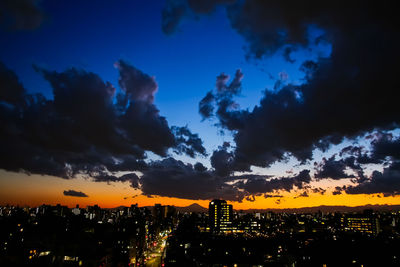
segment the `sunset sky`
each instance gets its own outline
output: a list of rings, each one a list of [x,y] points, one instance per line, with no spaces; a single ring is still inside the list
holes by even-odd
[[[160,204],[182,206],[197,203],[205,207],[212,198],[227,199],[236,209],[259,208],[292,208],[328,205],[400,204],[400,109],[395,93],[399,90],[398,71],[400,37],[396,26],[397,16],[391,2],[339,1],[186,0],[147,1],[131,0],[108,1],[33,0],[7,1],[0,2],[0,205],[13,204],[34,206],[44,204],[119,206],[137,203],[141,206]]]

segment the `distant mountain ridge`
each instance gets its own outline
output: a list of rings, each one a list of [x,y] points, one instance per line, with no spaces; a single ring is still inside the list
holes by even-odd
[[[208,212],[208,208],[206,208],[196,203],[194,203],[190,205],[185,207],[174,207],[178,210],[176,211],[185,212]]]
[[[200,205],[196,203],[194,203],[188,206],[181,207],[172,205],[177,211],[182,212],[197,212],[199,213],[204,212],[208,212],[208,208],[203,207]],[[146,209],[152,210],[154,206],[144,206],[144,208],[148,208]]]
[[[400,205],[375,205],[367,204],[369,205],[357,206],[353,207],[349,206],[330,206],[324,205],[311,207],[293,208],[288,208],[278,209],[274,208],[258,209],[248,209],[244,210],[238,209],[233,209],[237,212],[252,213],[260,212],[259,213],[271,212],[280,213],[284,212],[291,213],[315,213],[319,211],[324,212],[359,212],[364,210],[369,209],[380,211],[395,211],[400,210]],[[174,206],[177,211],[182,212],[208,212],[208,208],[206,208],[196,203],[184,207]],[[147,206],[145,207],[151,210],[154,206]]]
[[[289,213],[314,213],[319,211],[324,212],[359,212],[364,210],[369,209],[380,211],[395,211],[400,210],[400,205],[375,205],[367,204],[369,205],[357,206],[353,207],[349,206],[329,206],[325,205],[310,207],[295,208],[273,209],[253,209],[241,210],[247,213],[259,212],[263,213],[264,212],[270,211],[278,213],[286,212]]]

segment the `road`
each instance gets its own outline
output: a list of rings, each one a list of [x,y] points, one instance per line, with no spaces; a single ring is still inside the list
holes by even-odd
[[[156,256],[154,258],[150,258],[146,263],[146,267],[160,267],[161,265],[161,254],[159,253],[152,253]]]
[[[152,248],[147,251],[147,255],[148,259],[146,262],[145,266],[148,267],[161,267],[161,259],[164,252],[164,249],[166,244],[167,234],[164,234],[164,236],[158,238],[154,244],[155,247]]]

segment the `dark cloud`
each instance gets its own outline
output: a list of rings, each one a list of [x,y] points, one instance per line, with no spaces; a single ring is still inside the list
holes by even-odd
[[[307,191],[304,191],[298,195],[293,198],[297,199],[295,198],[305,197],[309,197],[309,195]]]
[[[168,125],[166,118],[159,115],[159,111],[153,103],[154,99],[154,94],[157,90],[158,86],[153,77],[151,77],[132,66],[128,64],[124,61],[120,60],[114,65],[118,68],[120,75],[119,84],[124,93],[119,98],[119,108],[122,108],[122,113],[120,119],[123,128],[126,129],[126,136],[143,149],[152,151],[160,155],[165,156],[168,148],[175,146],[175,138]]]
[[[365,148],[361,146],[353,145],[351,145],[344,148],[340,151],[339,156],[344,157],[348,156],[349,159],[352,159],[359,164],[378,164],[382,163],[382,160],[371,155],[370,151],[369,151]]]
[[[207,155],[206,150],[203,146],[203,142],[199,136],[198,135],[198,134],[191,133],[191,132],[186,125],[186,127],[182,127],[172,126],[171,129],[173,133],[175,136],[175,143],[176,141],[175,151],[178,153],[183,153],[193,158],[196,156],[194,155],[200,155],[205,156]]]
[[[244,123],[243,119],[248,112],[244,110],[239,110],[239,104],[233,101],[233,97],[239,95],[241,91],[241,82],[243,78],[243,74],[240,69],[235,72],[235,76],[229,84],[228,83],[230,76],[223,73],[218,76],[216,81],[215,104],[217,107],[215,116],[219,119],[219,126],[220,126],[229,130],[234,130],[243,127]]]
[[[214,108],[213,103],[215,100],[215,98],[212,92],[208,92],[204,98],[199,102],[199,112],[202,117],[203,121],[204,120],[213,116]]]
[[[365,152],[364,147],[349,145],[351,146],[347,146],[342,149],[339,154],[340,157],[347,155],[352,155],[359,156],[363,153]]]
[[[395,24],[397,17],[392,1],[379,5],[357,1],[349,3],[338,1],[322,2],[318,1],[298,2],[249,0],[238,2],[227,7],[227,13],[233,28],[247,40],[249,55],[258,58],[271,55],[283,49],[293,49],[312,48],[315,43],[324,40],[332,45],[330,58],[320,58],[316,61],[307,61],[300,67],[305,73],[303,84],[299,85],[288,84],[275,91],[266,90],[259,104],[251,112],[232,108],[233,98],[227,98],[215,103],[220,126],[233,131],[235,145],[233,167],[248,165],[266,167],[291,155],[303,163],[312,158],[312,151],[317,148],[324,151],[334,144],[339,144],[346,138],[352,139],[378,129],[382,130],[395,129],[399,124],[400,112],[397,108],[397,99],[392,97],[398,89],[396,67],[400,57],[399,45],[400,39]],[[322,35],[315,40],[309,38],[311,25],[322,30]]]
[[[216,198],[220,198],[232,201],[241,201],[245,199],[249,201],[254,201],[256,196],[273,197],[283,197],[275,193],[282,190],[290,192],[294,188],[301,189],[312,181],[308,170],[303,170],[299,174],[289,177],[283,177],[273,178],[267,175],[256,175],[222,176],[211,170],[208,170],[203,166],[198,163],[193,166],[172,158],[168,158],[163,160],[150,163],[148,169],[143,171],[143,175],[139,180],[141,189],[144,195],[155,195],[181,198],[197,200],[200,199],[208,200]]]
[[[233,153],[229,152],[228,151],[230,145],[227,141],[223,144],[224,145],[219,147],[219,149],[214,151],[210,159],[211,163],[211,165],[214,169],[217,175],[222,176],[228,176],[232,173],[233,169],[232,167],[233,159]]]
[[[233,131],[235,144],[231,150],[222,147],[212,153],[211,164],[220,176],[228,175],[236,170],[248,170],[251,165],[266,167],[275,162],[283,160],[292,155],[302,162],[312,159],[312,151],[317,148],[326,151],[333,144],[340,144],[346,137],[351,139],[377,129],[386,130],[398,127],[400,117],[397,108],[397,100],[391,96],[399,89],[395,71],[399,57],[398,45],[400,40],[395,27],[396,15],[393,3],[387,2],[381,5],[356,1],[351,3],[311,1],[304,3],[290,3],[279,1],[246,0],[227,6],[227,13],[233,28],[246,39],[248,44],[247,51],[249,57],[261,58],[280,51],[288,61],[293,62],[292,52],[304,48],[309,48],[322,41],[330,43],[332,47],[330,58],[321,58],[316,61],[306,60],[299,69],[304,72],[304,83],[300,85],[288,84],[279,79],[273,91],[266,90],[263,99],[251,112],[239,109],[233,98],[238,92],[224,93],[228,87],[228,77],[225,73],[217,77],[216,92],[209,92],[199,105],[199,111],[203,118],[209,118],[215,115],[221,127]],[[389,135],[376,135],[371,143],[372,150],[367,152],[363,147],[351,146],[342,150],[340,160],[333,157],[324,160],[318,167],[316,178],[330,178],[334,179],[351,178],[357,185],[346,188],[347,192],[384,192],[391,195],[391,191],[383,186],[395,181],[396,173],[392,164],[382,172],[376,172],[369,178],[365,177],[361,165],[372,163],[386,163],[395,161],[400,157],[399,140]],[[266,179],[248,179],[246,183],[248,192],[257,192],[257,188],[268,192]],[[208,1],[204,8],[189,5],[190,10],[199,14],[209,13],[213,11],[218,1]],[[322,29],[322,34],[315,39],[309,39],[310,25]],[[335,194],[341,193],[342,188],[336,188]],[[355,175],[346,173],[348,169],[354,171]]]
[[[93,178],[97,181],[116,181],[121,180],[130,181],[133,187],[138,187],[137,178],[115,175],[120,171],[146,170],[147,165],[144,161],[148,150],[165,157],[169,148],[193,157],[196,154],[206,155],[200,138],[186,127],[169,127],[166,119],[159,115],[159,111],[153,103],[154,95],[158,87],[154,79],[123,61],[119,61],[117,65],[121,75],[119,82],[121,87],[120,98],[115,96],[116,90],[109,82],[104,82],[97,74],[72,68],[62,72],[50,71],[36,66],[34,67],[50,84],[53,90],[53,99],[47,99],[41,94],[32,95],[27,93],[13,72],[0,63],[0,122],[2,126],[0,133],[0,144],[2,151],[0,155],[0,168],[12,171],[55,176],[70,179],[78,174]]]
[[[243,116],[248,113],[245,111],[238,110],[239,106],[236,102],[233,101],[233,97],[239,95],[242,87],[241,82],[244,76],[239,68],[235,73],[234,77],[229,84],[230,76],[224,73],[222,73],[216,77],[215,92],[211,91],[207,93],[205,97],[199,102],[199,112],[203,119],[204,120],[216,116],[219,121],[219,125],[224,128],[231,130],[235,129],[243,125]],[[214,115],[215,107],[216,106],[216,111]]]
[[[392,160],[400,160],[400,137],[393,137],[393,135],[389,133],[381,133],[371,143],[372,148],[371,151],[371,159],[375,160],[376,161],[381,160],[379,161]]]
[[[40,1],[36,0],[2,0],[0,3],[0,27],[7,30],[32,30],[38,28],[43,22],[45,18],[44,13],[38,5]]]
[[[248,201],[253,202],[255,201],[255,196],[253,195],[249,196],[248,195],[245,199]]]
[[[318,193],[322,195],[324,195],[326,193],[326,189],[324,189],[320,187],[316,188],[311,188],[311,191],[314,193]]]
[[[190,164],[186,164],[181,161],[172,158],[168,158],[161,161],[151,163],[148,170],[144,171],[140,181],[143,194],[148,195],[155,195],[181,198],[197,200],[200,199],[209,199],[220,198],[233,201],[241,201],[245,196],[245,194],[232,185],[225,183],[223,179],[217,176],[212,172],[203,169],[195,168]]]
[[[162,31],[166,34],[170,34],[174,33],[177,29],[182,18],[186,15],[187,9],[187,7],[183,1],[175,0],[167,0],[165,5],[162,11]]]
[[[335,160],[335,155],[327,159],[323,158],[322,162],[317,165],[316,168],[317,172],[315,174],[315,178],[319,179],[328,178],[338,180],[338,179],[351,178],[355,178],[355,176],[351,174],[347,174],[345,171],[346,171],[347,165],[344,160]]]
[[[183,18],[195,14],[209,14],[214,11],[217,5],[223,4],[227,4],[235,2],[237,0],[167,0],[165,5],[162,11],[162,29],[165,34],[171,34],[177,31],[178,27],[180,23]]]
[[[119,70],[120,75],[119,82],[120,88],[125,92],[125,96],[128,100],[133,101],[142,101],[151,104],[154,102],[154,95],[158,89],[158,85],[154,77],[151,77],[133,66],[122,60],[117,61],[114,66]]]
[[[334,191],[331,193],[334,195],[339,195],[343,193],[341,192],[345,189],[343,187],[337,186],[336,186]]]
[[[89,196],[84,193],[80,191],[70,190],[64,190],[63,193],[66,196],[81,197],[87,197]]]
[[[263,194],[264,198],[282,198],[283,196],[282,195],[278,195],[264,194],[264,196]]]
[[[352,155],[348,157],[340,160],[341,163],[357,171],[358,175],[357,179],[353,179],[354,185],[339,187],[335,187],[334,195],[340,194],[345,191],[348,194],[382,194],[385,196],[400,195],[400,171],[399,154],[400,142],[398,137],[394,137],[392,133],[382,132],[374,132],[367,137],[367,140],[371,140],[371,148],[369,152],[365,148],[357,146],[350,146],[343,148],[340,154],[341,156]],[[388,166],[381,171],[374,170],[369,177],[365,175],[360,165],[363,164],[372,164],[383,164],[383,166]]]
[[[235,75],[233,79],[229,85],[228,82],[230,78],[230,76],[225,74],[226,73],[221,73],[218,77],[217,75],[216,84],[216,88],[217,92],[216,92],[219,97],[225,98],[229,98],[232,96],[238,95],[240,93],[241,87],[241,80],[242,80],[244,76],[240,69],[238,69],[235,73]]]
[[[134,195],[132,196],[127,196],[122,198],[125,200],[126,200],[130,198],[134,199],[135,198],[140,195]]]
[[[19,106],[24,103],[25,99],[25,89],[18,79],[14,72],[6,68],[6,66],[0,61],[0,101],[13,105]]]
[[[354,186],[347,186],[342,189],[348,194],[372,194],[381,193],[385,196],[392,196],[400,194],[400,162],[395,162],[388,167],[384,168],[382,172],[374,171],[370,177],[370,178]]]
[[[330,9],[326,3],[322,4],[317,1],[309,1],[306,3],[296,3],[277,1],[247,0],[249,1],[241,1],[234,5],[228,8],[228,16],[234,29],[246,39],[248,43],[248,55],[260,58],[265,55],[271,55],[282,48],[283,55],[290,61],[294,61],[290,56],[291,52],[299,46],[304,46],[308,45],[307,32],[307,26],[311,23],[316,23],[316,20],[323,16],[321,13]]]
[[[354,165],[361,164],[382,164],[390,162],[400,160],[400,137],[394,137],[392,133],[382,132],[375,132],[371,134],[365,139],[370,140],[370,147],[371,145],[369,152],[366,148],[354,145],[348,146],[342,149],[339,155],[343,157],[345,156],[352,155],[345,159],[349,165],[350,160],[355,161]]]
[[[129,182],[132,188],[139,188],[139,177],[134,173],[130,173],[119,176],[110,175],[103,173],[101,173],[94,176],[93,177],[94,181],[99,182],[108,182],[106,183],[115,182]]]
[[[291,63],[294,63],[296,60],[291,57],[291,53],[294,52],[295,49],[292,47],[286,47],[283,51],[283,56],[285,60]]]
[[[203,172],[207,171],[207,169],[202,163],[198,162],[194,165],[194,170],[198,172]]]
[[[237,0],[188,0],[189,6],[193,11],[199,14],[207,14],[213,12],[217,6],[217,5],[224,4],[228,4],[233,3]]]
[[[305,74],[305,79],[307,80],[311,80],[314,74],[318,69],[319,65],[318,63],[311,60],[305,60],[301,65],[299,69],[301,71]]]
[[[247,176],[250,178],[246,181],[240,181],[235,184],[238,188],[243,189],[249,194],[272,193],[281,190],[289,192],[294,188],[303,189],[303,186],[311,182],[310,171],[308,170],[302,170],[299,174],[291,177],[287,177],[273,178],[271,179],[267,176],[263,176],[259,175]],[[244,174],[243,177],[247,177]]]

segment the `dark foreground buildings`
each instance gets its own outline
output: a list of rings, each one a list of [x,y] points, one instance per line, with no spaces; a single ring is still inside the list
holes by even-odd
[[[400,230],[399,226],[400,212],[396,211],[380,212],[367,211],[360,213],[319,212],[315,213],[278,213],[268,212],[262,213],[233,211],[232,207],[223,200],[214,200],[209,203],[209,214],[185,214],[180,218],[180,222],[177,228],[169,238],[164,259],[165,266],[192,266],[233,267],[274,266],[297,267],[341,267],[400,266]],[[203,227],[206,221],[209,227]]]
[[[84,208],[77,207],[72,209],[64,206],[41,206],[36,208],[0,207],[0,266],[170,266],[252,267],[259,266],[317,267],[352,266],[364,267],[377,266],[400,266],[400,211],[367,211],[355,213],[324,212],[308,213],[287,213],[234,211],[232,206],[222,200],[212,200],[208,212],[194,212],[176,207],[159,205],[147,208],[140,208],[136,206],[105,209],[95,206]]]

